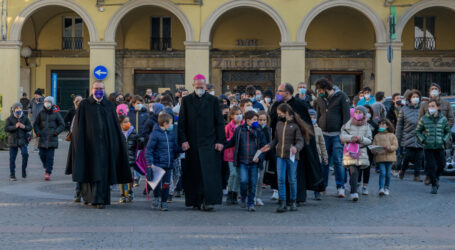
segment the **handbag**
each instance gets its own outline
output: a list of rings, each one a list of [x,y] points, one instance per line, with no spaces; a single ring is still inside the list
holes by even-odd
[[[349,156],[354,159],[359,159],[359,158],[361,154],[360,145],[357,143],[351,142],[346,144],[345,145],[343,151],[345,156],[346,155]]]
[[[71,137],[72,133],[73,132],[69,131],[66,136],[65,141],[71,141]]]

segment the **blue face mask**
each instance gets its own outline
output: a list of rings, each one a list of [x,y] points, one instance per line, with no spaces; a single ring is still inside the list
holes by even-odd
[[[261,128],[265,128],[266,124],[259,125],[261,126]]]
[[[16,111],[15,113],[17,117],[21,117],[23,113],[23,111],[21,110]]]
[[[379,133],[380,132],[383,132],[387,129],[383,127],[379,127],[381,128],[378,128]]]
[[[312,119],[312,123],[314,126],[317,122],[317,119]]]
[[[174,126],[175,125],[171,124],[170,127],[166,128],[166,130],[170,132],[171,131],[172,131]]]
[[[261,99],[261,95],[256,95],[256,99],[259,100]]]
[[[256,121],[257,122],[253,122],[251,126],[253,127],[251,128],[258,128],[259,127],[259,123]]]
[[[306,89],[305,88],[301,88],[300,87],[299,92],[301,95],[305,95],[306,91]]]
[[[257,100],[254,98],[250,98],[251,102],[255,103],[254,102]]]
[[[101,99],[104,95],[104,91],[102,90],[96,90],[94,94],[97,99]]]

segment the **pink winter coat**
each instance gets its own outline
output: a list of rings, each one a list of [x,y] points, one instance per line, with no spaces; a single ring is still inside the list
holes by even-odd
[[[225,127],[226,140],[229,141],[234,134],[236,127],[234,120],[230,121]],[[233,155],[235,148],[236,147],[230,147],[232,148],[225,149],[224,152],[224,161],[229,162],[233,162]],[[240,123],[243,124],[243,121]]]

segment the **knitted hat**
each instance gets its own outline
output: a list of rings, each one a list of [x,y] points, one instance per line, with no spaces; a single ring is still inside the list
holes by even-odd
[[[14,103],[12,106],[12,108],[13,112],[16,108],[20,107],[19,108],[23,109],[23,107],[21,103],[19,102]]]
[[[35,90],[34,94],[41,95],[42,95],[42,90],[38,88],[38,89]]]
[[[128,106],[125,104],[121,104],[117,106],[116,111],[117,115],[127,115],[128,113]]]
[[[366,115],[367,111],[367,109],[363,106],[358,106],[354,109],[357,111],[357,110],[360,111],[365,115]]]
[[[54,97],[50,96],[47,96],[44,100],[44,102],[48,101],[49,102],[53,105],[55,105],[55,102]]]
[[[316,110],[312,109],[309,109],[308,111],[310,116],[314,116],[317,117],[317,114]]]
[[[429,88],[433,87],[437,87],[440,91],[441,89],[441,88],[439,84],[433,82],[433,84],[432,82]]]
[[[156,116],[157,115],[165,108],[163,104],[159,103],[154,103],[152,107],[153,112]]]

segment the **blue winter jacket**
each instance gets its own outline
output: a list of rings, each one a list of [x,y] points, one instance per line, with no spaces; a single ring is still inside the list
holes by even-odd
[[[152,165],[160,167],[166,169],[173,169],[173,162],[176,155],[182,152],[181,148],[177,144],[172,131],[166,131],[162,129],[157,125],[154,129],[149,138],[146,148],[145,155],[146,161],[148,166]]]
[[[149,114],[147,110],[148,109],[142,108],[139,112],[133,109],[129,111],[128,116],[130,120],[131,125],[135,127],[137,132],[140,137],[142,137],[141,134],[142,136],[145,126],[145,124],[146,122],[149,117]]]

